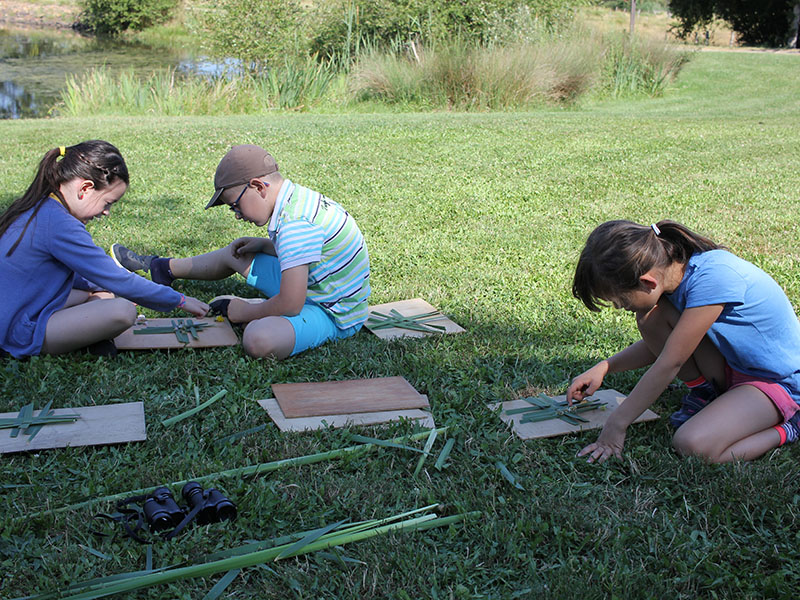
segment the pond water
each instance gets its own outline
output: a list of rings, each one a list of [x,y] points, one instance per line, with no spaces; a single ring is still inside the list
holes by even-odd
[[[219,76],[230,64],[213,62],[176,51],[154,50],[148,47],[96,41],[68,30],[25,32],[0,29],[0,119],[45,117],[58,101],[68,76],[78,75],[96,67],[105,67],[112,70],[130,69],[143,76],[159,69],[174,68],[180,73],[213,76]]]

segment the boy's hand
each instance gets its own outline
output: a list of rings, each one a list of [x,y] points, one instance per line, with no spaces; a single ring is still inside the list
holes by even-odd
[[[267,246],[271,247],[271,242],[267,239],[255,237],[243,237],[235,240],[230,244],[232,253],[235,258],[240,258],[247,254],[253,254],[266,251]]]
[[[622,450],[626,435],[626,429],[619,429],[609,420],[604,427],[596,442],[588,445],[578,452],[579,457],[588,455],[587,462],[591,463],[595,462],[602,463],[608,459],[614,457],[622,459]]]
[[[185,304],[180,308],[198,318],[206,316],[210,308],[209,305],[194,298],[189,296],[185,296]]]
[[[246,323],[265,316],[260,313],[259,308],[260,303],[256,304],[247,302],[238,298],[232,298],[229,303],[227,309],[227,316],[230,321],[236,323]]]

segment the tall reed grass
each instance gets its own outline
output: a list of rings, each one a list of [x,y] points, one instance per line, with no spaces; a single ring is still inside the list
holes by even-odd
[[[666,45],[630,39],[628,35],[619,35],[609,39],[606,44],[603,72],[601,79],[606,94],[615,98],[643,95],[656,96],[661,94],[669,83],[690,59],[690,52],[676,50]]]
[[[413,43],[400,50],[370,52],[363,55],[353,68],[350,79],[353,93],[360,100],[377,100],[393,104],[406,104],[421,107],[460,109],[514,109],[546,104],[569,104],[593,89],[608,96],[639,95],[659,95],[690,57],[687,53],[662,44],[647,42],[631,43],[622,38],[602,38],[583,32],[568,35],[549,36],[532,42],[526,39],[514,44],[478,46],[455,42],[445,46],[422,47]]]
[[[298,110],[306,109],[321,101],[338,73],[331,65],[310,59],[302,64],[288,64],[262,74],[244,73],[208,78],[178,74],[174,69],[156,71],[143,78],[137,77],[130,69],[115,73],[104,67],[92,70],[83,75],[69,77],[61,94],[61,101],[53,108],[56,114],[71,116],[102,115],[208,115],[261,114],[279,109]]]

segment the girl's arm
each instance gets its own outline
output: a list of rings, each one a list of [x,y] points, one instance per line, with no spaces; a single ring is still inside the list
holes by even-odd
[[[54,212],[43,235],[47,236],[48,249],[51,255],[75,273],[106,290],[149,308],[164,312],[175,309],[181,300],[181,294],[169,287],[157,284],[119,267],[102,249],[95,245],[84,225],[67,213]]]
[[[656,358],[648,348],[643,340],[639,340],[611,357],[598,363],[590,369],[573,379],[566,395],[567,402],[571,404],[573,400],[581,401],[599,389],[605,376],[609,373],[620,372],[636,369],[652,364]]]
[[[714,304],[684,310],[658,357],[636,385],[628,397],[610,416],[596,442],[585,447],[577,455],[582,456],[588,455],[588,462],[603,462],[612,456],[620,458],[627,427],[651,405],[675,377],[682,366],[691,356],[711,326],[719,316],[724,308],[724,304]]]

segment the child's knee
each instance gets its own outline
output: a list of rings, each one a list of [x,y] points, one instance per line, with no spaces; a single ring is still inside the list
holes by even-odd
[[[262,321],[263,320],[251,323],[245,328],[242,339],[242,345],[245,352],[250,356],[256,358],[269,358],[284,359],[291,355],[293,347],[293,339],[290,347],[289,341],[282,336],[280,331],[275,331]]]
[[[707,461],[713,462],[716,455],[713,445],[709,439],[707,433],[693,428],[683,426],[676,431],[673,437],[672,442],[673,446],[678,453],[684,457],[693,456],[700,458]]]
[[[103,300],[111,305],[108,316],[113,325],[120,327],[123,330],[129,328],[135,323],[137,316],[136,306],[131,302],[123,298],[116,298],[108,300]]]

